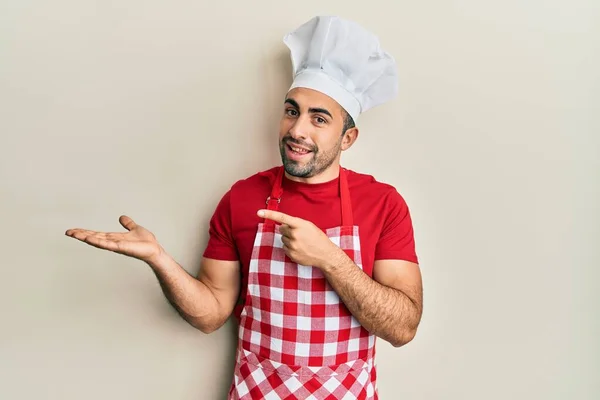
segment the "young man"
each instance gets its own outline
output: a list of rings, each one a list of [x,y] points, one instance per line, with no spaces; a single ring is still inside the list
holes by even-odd
[[[294,68],[294,83],[285,98],[280,125],[279,144],[283,165],[261,172],[234,184],[221,200],[210,222],[210,237],[198,277],[192,277],[161,247],[152,233],[124,215],[119,219],[127,233],[103,233],[77,229],[66,231],[68,235],[94,246],[137,258],[147,263],[156,274],[167,298],[189,323],[206,333],[219,329],[233,312],[239,323],[239,336],[234,377],[229,394],[231,399],[255,399],[312,398],[321,399],[376,399],[375,336],[401,347],[415,336],[422,312],[422,287],[409,210],[401,195],[392,187],[340,166],[340,154],[356,142],[359,132],[354,123],[359,114],[392,98],[397,90],[395,63],[389,55],[380,49],[377,38],[356,24],[336,17],[315,17],[284,38],[291,51]]]

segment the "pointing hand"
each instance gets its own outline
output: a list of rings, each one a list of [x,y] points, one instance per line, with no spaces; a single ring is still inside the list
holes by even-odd
[[[269,219],[281,224],[279,229],[282,236],[283,248],[287,256],[294,262],[301,265],[312,266],[319,268],[323,268],[334,260],[342,253],[341,249],[332,242],[323,231],[311,222],[279,212],[270,210],[259,210],[258,216]]]

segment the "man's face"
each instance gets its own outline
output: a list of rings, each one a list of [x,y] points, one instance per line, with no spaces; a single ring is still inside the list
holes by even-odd
[[[288,174],[299,178],[309,178],[318,175],[329,168],[335,163],[339,165],[339,157],[342,149],[344,120],[345,113],[340,105],[333,99],[317,91],[303,88],[295,88],[287,94],[280,126],[279,144],[283,164]]]

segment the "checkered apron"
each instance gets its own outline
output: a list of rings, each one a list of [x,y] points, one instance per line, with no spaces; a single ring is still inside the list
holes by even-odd
[[[249,268],[248,284],[245,304],[240,316],[239,336],[234,377],[229,394],[230,399],[377,399],[375,356],[375,337],[362,327],[351,314],[318,268],[296,264],[285,255],[278,225],[268,219],[259,224]],[[340,169],[340,194],[342,209],[342,226],[324,231],[331,240],[342,249],[362,269],[358,226],[353,225],[350,198],[345,169]],[[281,166],[270,196],[267,200],[268,209],[277,210],[283,193],[281,188],[284,170]]]

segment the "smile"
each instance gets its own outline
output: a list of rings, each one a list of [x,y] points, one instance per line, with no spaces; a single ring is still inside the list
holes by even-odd
[[[302,155],[310,153],[311,151],[306,149],[289,144],[287,145],[290,150],[295,153],[298,154]]]
[[[285,147],[286,158],[290,161],[301,162],[308,162],[308,160],[311,156],[309,155],[314,152],[308,149],[289,143],[287,143]]]

